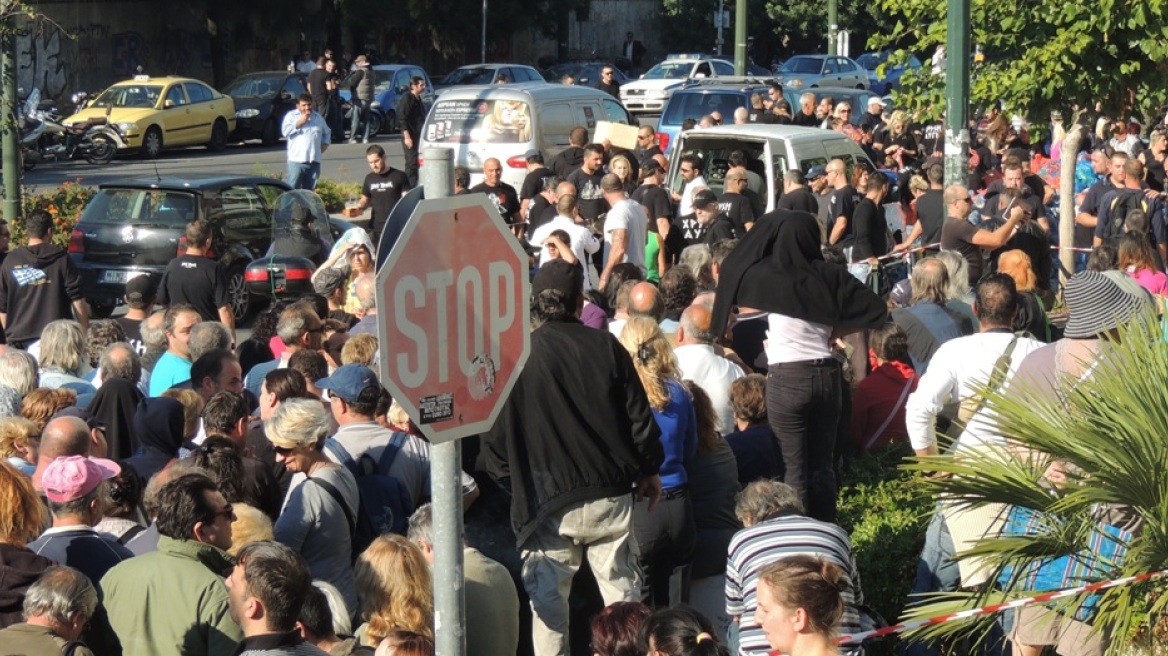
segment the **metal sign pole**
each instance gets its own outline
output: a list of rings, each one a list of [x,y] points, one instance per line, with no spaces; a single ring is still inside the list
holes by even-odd
[[[434,617],[436,656],[463,656],[466,650],[463,557],[463,528],[461,475],[461,447],[458,440],[431,445],[431,466],[434,555],[433,578],[435,618]],[[453,193],[453,151],[441,147],[425,150],[423,157],[425,164],[419,171],[426,199],[448,198]]]

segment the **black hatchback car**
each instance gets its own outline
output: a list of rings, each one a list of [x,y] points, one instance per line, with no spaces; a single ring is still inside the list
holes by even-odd
[[[233,98],[235,105],[236,128],[233,136],[234,140],[260,139],[265,146],[275,145],[281,137],[281,123],[285,114],[295,108],[300,95],[307,92],[307,78],[304,73],[283,71],[268,71],[245,74],[236,78],[223,89],[222,93]]]
[[[200,217],[211,225],[212,240],[208,256],[225,262],[228,270],[232,309],[237,321],[248,315],[255,299],[248,293],[244,280],[245,269],[250,261],[265,254],[272,240],[272,212],[277,196],[290,189],[283,181],[265,177],[193,176],[164,177],[103,184],[86,206],[70,237],[69,252],[82,277],[84,295],[96,317],[107,317],[124,299],[126,281],[140,275],[152,275],[159,281],[168,263],[185,249],[185,229],[188,222]]]

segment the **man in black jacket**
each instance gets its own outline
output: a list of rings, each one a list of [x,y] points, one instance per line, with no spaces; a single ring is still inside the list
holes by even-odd
[[[415,76],[411,79],[409,92],[402,95],[395,109],[402,133],[402,140],[405,162],[405,172],[409,180],[411,188],[416,187],[418,182],[418,148],[425,120],[425,110],[420,96],[424,92],[426,85],[425,79],[420,76]]]
[[[588,142],[588,129],[578,126],[569,132],[569,147],[552,158],[548,165],[552,172],[560,178],[567,179],[572,172],[581,167],[584,156],[584,147]]]
[[[84,332],[88,326],[88,306],[82,292],[80,275],[67,252],[51,242],[53,218],[47,211],[37,209],[30,212],[24,220],[29,243],[12,251],[0,266],[0,323],[4,328],[10,345],[23,349],[39,339],[44,327],[52,321],[60,319],[76,319]]]
[[[662,492],[658,471],[664,459],[659,430],[630,356],[610,333],[586,327],[576,319],[583,306],[581,269],[557,259],[542,266],[533,284],[531,355],[489,435],[484,440],[486,470],[511,496],[511,522],[523,560],[523,582],[532,602],[534,652],[545,656],[569,655],[567,591],[583,557],[587,557],[606,604],[636,598],[640,583],[631,546],[630,530],[634,495],[650,498],[650,510]]]

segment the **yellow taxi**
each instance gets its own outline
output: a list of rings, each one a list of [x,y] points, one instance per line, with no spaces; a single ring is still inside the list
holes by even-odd
[[[83,110],[66,119],[65,123],[70,124],[94,117],[107,117],[108,124],[115,124],[125,138],[126,150],[140,151],[147,158],[157,158],[164,148],[205,144],[212,151],[224,149],[235,126],[234,100],[198,80],[179,77],[154,77],[139,75],[132,79],[114,84],[99,95]]]

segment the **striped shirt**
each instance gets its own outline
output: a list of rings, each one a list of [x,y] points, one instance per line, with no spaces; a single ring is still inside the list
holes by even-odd
[[[797,555],[819,556],[840,567],[850,580],[852,586],[843,593],[845,608],[839,627],[841,634],[861,631],[861,617],[856,607],[863,604],[860,580],[848,534],[838,526],[799,515],[787,515],[762,522],[736,532],[729,546],[726,576],[726,610],[729,615],[739,617],[740,636],[739,651],[740,656],[761,656],[769,653],[772,649],[756,620],[758,576],[765,566],[780,559]]]

